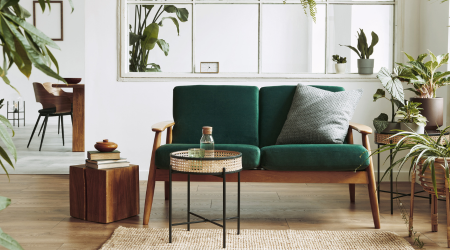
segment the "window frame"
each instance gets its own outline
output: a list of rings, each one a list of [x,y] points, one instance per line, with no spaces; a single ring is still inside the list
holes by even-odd
[[[376,1],[318,0],[316,1],[318,5],[325,5],[326,16],[325,25],[325,73],[303,73],[299,74],[291,73],[262,73],[262,28],[263,24],[262,19],[262,4],[283,4],[282,2],[271,0],[197,0],[185,1],[173,0],[145,0],[139,1],[119,0],[118,9],[118,20],[117,24],[119,28],[117,34],[118,49],[117,66],[117,81],[122,82],[217,82],[277,81],[279,82],[302,81],[306,82],[335,81],[350,81],[354,82],[369,81],[377,81],[376,74],[370,75],[360,75],[355,73],[347,74],[340,74],[328,73],[328,57],[329,53],[328,40],[328,7],[330,4],[335,5],[392,5],[394,9],[393,12],[393,60],[392,65],[402,57],[401,53],[403,46],[404,8],[405,0],[383,1]],[[209,74],[195,73],[195,8],[196,4],[251,4],[258,5],[258,12],[259,22],[258,33],[258,73],[227,73]],[[188,73],[141,72],[128,72],[128,31],[127,12],[128,4],[160,4],[164,5],[175,4],[189,4],[193,7],[190,16],[192,28],[192,72]],[[287,0],[286,3],[293,4],[300,4],[300,0]]]

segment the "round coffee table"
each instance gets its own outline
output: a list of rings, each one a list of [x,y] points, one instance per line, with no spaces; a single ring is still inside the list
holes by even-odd
[[[223,248],[226,248],[226,220],[233,219],[237,219],[237,234],[240,234],[240,173],[242,169],[242,153],[233,151],[215,150],[213,154],[208,154],[207,152],[205,158],[194,158],[188,156],[188,151],[178,151],[170,154],[169,185],[169,243],[172,243],[172,226],[187,225],[187,230],[190,231],[190,224],[206,222],[209,222],[223,228]],[[190,174],[199,175],[214,175],[223,178],[223,218],[215,219],[208,219],[190,211]],[[178,223],[172,224],[172,174],[175,173],[187,174],[187,222]],[[238,197],[237,210],[237,217],[226,217],[226,174],[238,173],[238,188],[237,193]],[[190,215],[195,216],[203,220],[190,222]],[[215,221],[223,221],[223,224],[220,224]]]

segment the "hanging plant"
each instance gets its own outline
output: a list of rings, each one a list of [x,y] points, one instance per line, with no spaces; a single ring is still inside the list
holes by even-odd
[[[316,1],[314,0],[300,0],[301,3],[303,7],[303,9],[306,15],[308,15],[308,10],[309,12],[309,13],[315,24],[316,22],[316,12],[317,14]],[[286,0],[283,0],[284,5],[286,2]]]

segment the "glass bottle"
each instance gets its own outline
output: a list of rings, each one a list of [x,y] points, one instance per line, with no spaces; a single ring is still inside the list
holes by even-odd
[[[212,127],[208,126],[204,126],[202,129],[202,134],[203,134],[200,141],[200,148],[204,149],[205,151],[205,157],[214,157],[214,140],[212,136]]]

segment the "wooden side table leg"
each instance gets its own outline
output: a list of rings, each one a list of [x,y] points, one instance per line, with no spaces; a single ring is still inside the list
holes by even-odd
[[[409,226],[409,237],[412,237],[413,233],[413,220],[414,202],[415,185],[416,175],[416,171],[413,171],[411,178],[411,192],[410,205],[410,209]]]
[[[438,210],[437,212],[438,207],[438,203],[437,198],[435,194],[432,194],[431,214],[432,229],[432,232],[437,232],[438,230]]]

